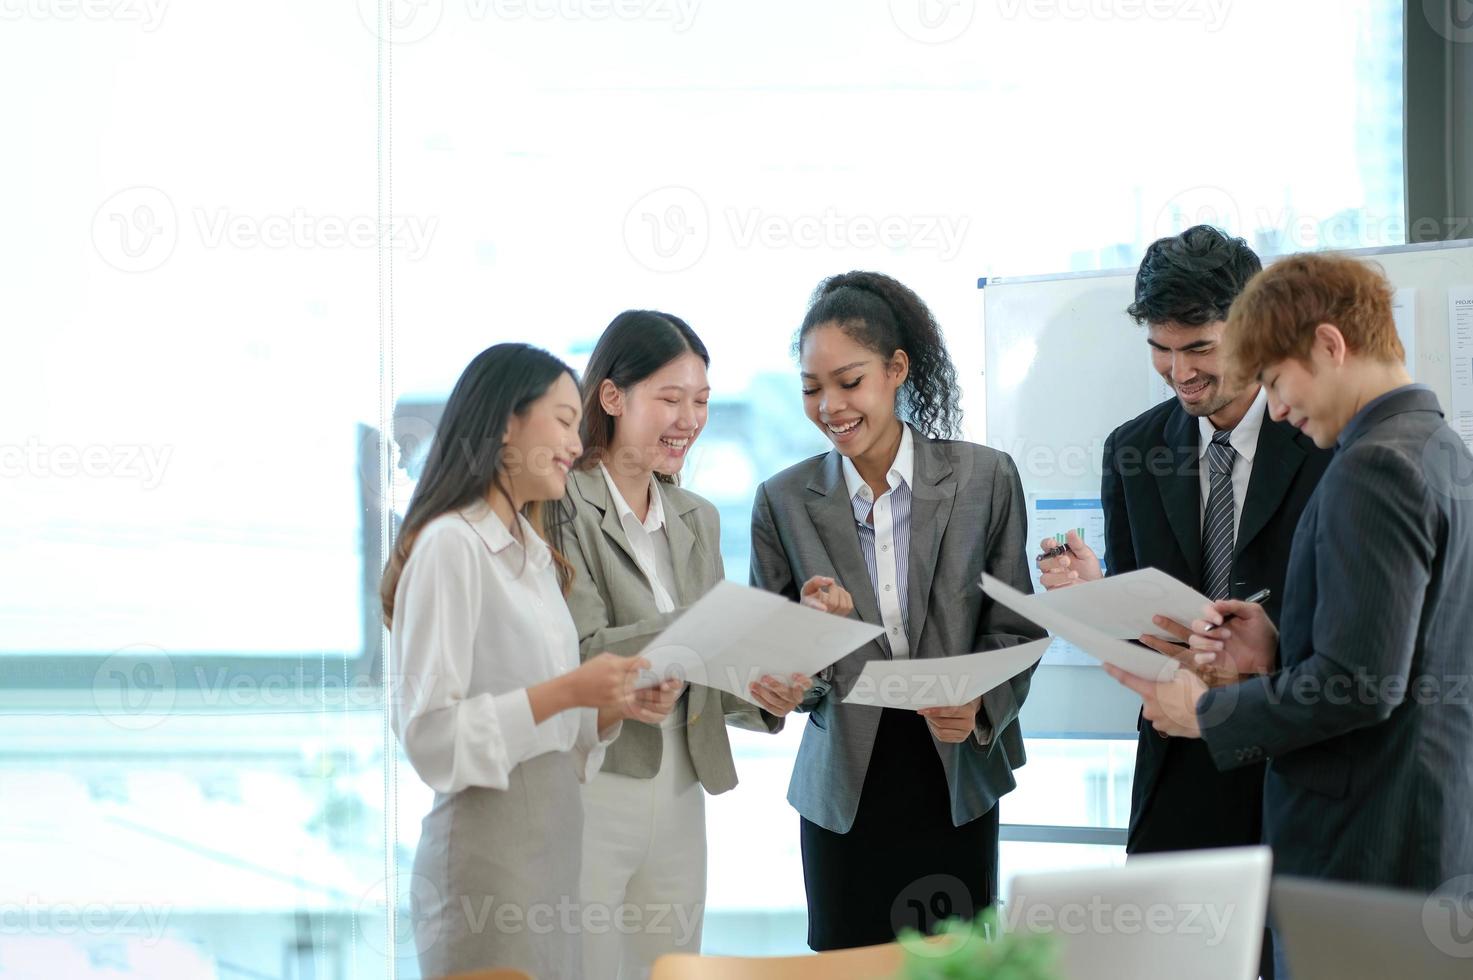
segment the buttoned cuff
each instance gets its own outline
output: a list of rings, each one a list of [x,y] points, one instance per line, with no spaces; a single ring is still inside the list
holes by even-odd
[[[1232,739],[1232,729],[1226,725],[1210,723],[1214,706],[1226,688],[1211,688],[1198,699],[1196,712],[1200,734],[1217,769],[1221,771],[1228,771],[1261,762],[1267,757],[1262,745],[1239,743]]]

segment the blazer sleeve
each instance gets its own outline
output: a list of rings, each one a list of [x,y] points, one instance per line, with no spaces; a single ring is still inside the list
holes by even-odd
[[[1351,451],[1332,484],[1322,483],[1314,549],[1316,604],[1313,614],[1311,655],[1289,667],[1238,685],[1210,690],[1198,703],[1198,715],[1208,747],[1219,769],[1228,769],[1294,751],[1386,720],[1409,693],[1411,668],[1436,552],[1435,508],[1424,481],[1411,462],[1389,449],[1371,446]]]
[[[987,541],[986,572],[1020,591],[1031,595],[1033,591],[1027,556],[1027,530],[1026,501],[1017,469],[1011,457],[1003,453],[994,476]],[[1045,637],[1046,631],[984,595],[974,646],[976,650],[996,649],[1033,641]],[[983,695],[975,738],[984,745],[1016,720],[1028,692],[1034,667]]]
[[[1103,557],[1108,573],[1112,575],[1136,570],[1139,566],[1133,549],[1129,515],[1125,498],[1124,485],[1115,444],[1118,430],[1107,438],[1103,448],[1101,497],[1103,513],[1106,553]]]
[[[799,601],[800,587],[793,576],[791,566],[776,526],[765,482],[759,486],[754,500],[751,537],[750,585],[784,596],[793,601]],[[796,710],[803,712],[813,710],[832,688],[831,682],[816,677],[813,684]]]
[[[581,659],[586,660],[605,650],[623,656],[631,656],[639,653],[681,613],[679,609],[652,616],[635,623],[616,626],[612,624],[599,582],[593,574],[594,564],[590,559],[591,545],[584,540],[586,532],[575,524],[575,533],[564,537],[565,557],[572,567],[574,574],[566,600],[578,633]]]

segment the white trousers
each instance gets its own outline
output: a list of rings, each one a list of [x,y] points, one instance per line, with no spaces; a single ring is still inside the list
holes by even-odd
[[[692,765],[683,725],[663,729],[662,768],[652,780],[604,772],[599,773],[582,788],[585,814],[581,890],[583,902],[584,960],[586,980],[646,980],[656,958],[670,952],[700,952],[706,888],[706,846],[703,790]]]

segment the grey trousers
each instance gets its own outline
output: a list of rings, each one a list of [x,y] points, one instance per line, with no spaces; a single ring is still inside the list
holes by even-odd
[[[438,794],[423,824],[410,890],[415,946],[424,978],[467,971],[506,967],[518,968],[541,980],[582,980],[582,959],[579,905],[583,808],[572,759],[565,753],[548,753],[519,764],[512,770],[507,790],[471,788],[450,795]]]

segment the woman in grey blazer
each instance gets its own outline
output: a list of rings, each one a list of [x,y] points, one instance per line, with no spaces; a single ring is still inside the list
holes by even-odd
[[[605,652],[632,656],[724,577],[716,508],[674,482],[707,418],[709,356],[698,336],[679,318],[651,311],[628,311],[613,319],[596,346],[583,382],[585,454],[570,477],[568,501],[571,518],[562,535],[574,573],[567,598],[585,658]],[[706,880],[704,793],[723,794],[738,782],[725,724],[775,733],[812,683],[806,676],[764,678],[752,687],[753,698],[766,710],[716,690],[691,684],[661,726],[628,722],[605,756],[601,771],[586,787],[583,885],[586,975],[590,978],[643,978],[656,958],[669,951],[699,951]]]
[[[962,707],[906,711],[841,703],[868,660],[943,657],[1013,645],[1042,637],[1042,631],[987,599],[977,586],[984,571],[1030,593],[1024,496],[1016,469],[1006,453],[949,438],[959,423],[955,372],[936,323],[918,296],[896,280],[874,273],[854,272],[830,278],[818,287],[797,338],[805,412],[832,443],[832,451],[790,467],[759,486],[752,516],[752,584],[798,599],[799,583],[815,575],[830,576],[850,592],[859,618],[884,627],[886,633],[824,671],[799,708],[810,713],[787,797],[799,812],[811,947],[820,950],[886,943],[904,926],[930,929],[942,918],[974,915],[995,899],[999,798],[1014,787],[1012,770],[1025,761],[1017,716],[1030,682],[1026,672]]]

